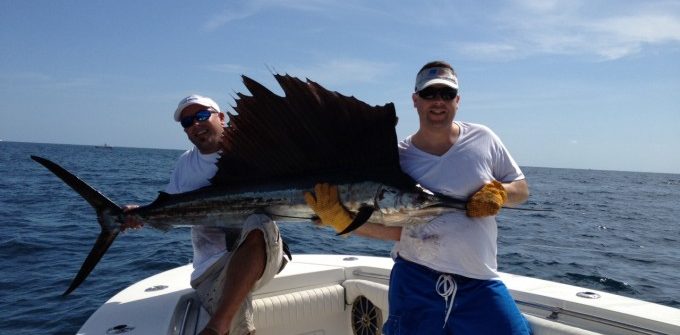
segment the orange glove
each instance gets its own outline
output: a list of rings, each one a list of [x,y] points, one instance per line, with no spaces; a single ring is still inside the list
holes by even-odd
[[[349,213],[339,201],[338,190],[337,185],[330,185],[327,183],[319,183],[315,185],[314,194],[310,192],[305,192],[304,195],[305,200],[309,206],[321,220],[323,224],[331,226],[339,233],[349,226],[353,220]]]
[[[480,217],[496,215],[500,210],[507,199],[507,193],[501,183],[495,180],[490,183],[485,185],[470,198],[467,204],[467,215],[470,217]]]

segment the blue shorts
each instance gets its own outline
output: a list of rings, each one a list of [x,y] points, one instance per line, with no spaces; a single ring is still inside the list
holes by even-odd
[[[452,274],[441,273],[424,266],[410,262],[398,257],[392,270],[389,289],[389,317],[383,328],[384,334],[391,335],[434,334],[532,334],[529,324],[520,312],[505,285],[499,280],[479,280]]]

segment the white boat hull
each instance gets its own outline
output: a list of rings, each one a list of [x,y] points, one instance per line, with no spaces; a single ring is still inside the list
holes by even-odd
[[[362,256],[325,255],[294,255],[292,262],[268,284],[254,293],[255,322],[258,335],[289,334],[320,335],[379,334],[382,323],[388,318],[387,292],[389,275],[393,262],[390,258]],[[530,322],[535,334],[680,334],[680,309],[564,284],[503,273],[502,278],[522,311]],[[207,323],[207,314],[200,306],[189,284],[191,265],[185,265],[142,280],[121,291],[99,308],[83,325],[78,334],[195,334]]]

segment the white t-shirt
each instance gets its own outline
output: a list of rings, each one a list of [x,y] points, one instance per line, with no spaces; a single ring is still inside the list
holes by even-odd
[[[172,194],[188,192],[210,185],[209,179],[213,177],[217,171],[217,167],[216,163],[220,153],[202,154],[194,147],[182,154],[176,163],[169,183],[165,191]],[[192,272],[191,279],[195,279],[199,276],[226,252],[226,244],[225,233],[223,229],[215,227],[211,227],[193,226],[191,231],[193,250],[193,263],[194,271]]]
[[[488,128],[482,125],[455,121],[460,128],[460,134],[456,143],[442,157],[427,153],[412,145],[410,136],[399,143],[400,162],[402,170],[416,180],[421,186],[434,192],[461,199],[467,199],[485,184],[493,180],[508,182],[524,179],[524,175],[499,138]],[[397,254],[405,259],[428,267],[441,272],[457,274],[476,279],[498,279],[497,266],[497,226],[494,216],[475,218],[468,217],[463,211],[442,215],[425,224],[403,227],[400,242],[396,243],[392,252],[394,258]]]

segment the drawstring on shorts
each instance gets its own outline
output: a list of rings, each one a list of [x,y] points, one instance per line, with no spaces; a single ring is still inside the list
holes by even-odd
[[[445,328],[453,306],[455,296],[457,289],[457,284],[452,275],[448,274],[441,274],[438,279],[436,285],[436,290],[439,295],[444,298],[445,302],[445,307],[447,311],[445,316],[443,328]],[[451,298],[449,302],[449,297]]]

